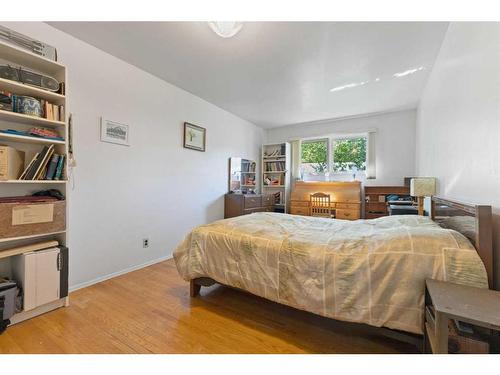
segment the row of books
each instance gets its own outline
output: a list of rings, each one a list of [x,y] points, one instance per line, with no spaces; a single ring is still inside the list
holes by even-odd
[[[43,112],[43,117],[49,120],[58,121],[64,121],[65,119],[65,109],[63,105],[58,105],[50,103],[45,100],[41,100],[41,104]]]
[[[256,170],[256,163],[254,162],[243,162],[241,165],[241,171],[244,172],[255,172]]]
[[[65,154],[54,154],[54,145],[49,146],[44,146],[41,152],[37,153],[33,158],[19,178],[21,180],[58,180],[63,179],[63,168],[65,160]]]
[[[277,162],[266,162],[265,165],[265,172],[281,171],[285,171],[285,163],[284,161],[281,161]]]

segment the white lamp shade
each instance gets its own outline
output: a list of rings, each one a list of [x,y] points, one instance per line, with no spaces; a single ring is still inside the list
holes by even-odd
[[[432,177],[420,177],[411,179],[410,186],[410,196],[420,197],[431,196],[436,193],[436,179]]]

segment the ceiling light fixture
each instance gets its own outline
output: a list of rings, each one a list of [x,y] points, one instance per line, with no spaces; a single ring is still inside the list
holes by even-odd
[[[208,22],[208,24],[213,31],[218,35],[223,38],[228,38],[232,37],[238,33],[241,29],[243,27],[243,23],[241,22],[223,22],[212,21]]]
[[[396,73],[392,76],[397,78],[402,77],[413,74],[424,69],[423,65],[422,67],[421,65],[420,67],[412,69],[411,69],[401,72]]]

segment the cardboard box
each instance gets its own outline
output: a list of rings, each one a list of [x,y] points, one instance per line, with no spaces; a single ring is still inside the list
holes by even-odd
[[[22,173],[24,169],[25,153],[8,146],[0,146],[0,180],[17,180]]]
[[[53,202],[11,203],[0,203],[0,239],[7,238],[36,235],[64,231],[66,228],[66,201],[51,201]]]

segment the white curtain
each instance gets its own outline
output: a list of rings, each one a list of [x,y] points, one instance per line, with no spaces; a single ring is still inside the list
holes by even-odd
[[[292,181],[299,180],[300,178],[301,156],[301,140],[299,139],[297,140],[290,141],[291,149],[291,167],[292,165],[291,175]]]
[[[369,131],[367,137],[367,151],[366,174],[366,179],[375,179],[376,177],[376,131]]]

